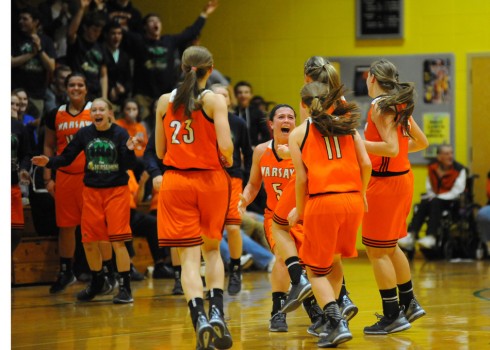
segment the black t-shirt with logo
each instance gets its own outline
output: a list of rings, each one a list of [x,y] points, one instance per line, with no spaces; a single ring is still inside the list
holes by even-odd
[[[107,188],[127,185],[129,178],[126,170],[134,168],[136,161],[136,157],[133,151],[129,150],[126,145],[129,135],[125,129],[113,123],[109,129],[104,131],[98,131],[93,124],[82,128],[76,133],[73,139],[67,146],[59,156],[51,157],[47,166],[50,168],[57,168],[69,165],[77,156],[80,152],[84,151],[86,156],[84,182],[87,187],[102,188]]]

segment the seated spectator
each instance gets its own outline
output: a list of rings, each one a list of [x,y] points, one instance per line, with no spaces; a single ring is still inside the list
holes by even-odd
[[[54,72],[54,77],[52,82],[46,90],[44,101],[45,101],[44,109],[45,113],[46,113],[63,104],[67,102],[67,95],[65,83],[66,78],[70,75],[72,71],[70,67],[65,65],[58,65]]]
[[[479,210],[476,218],[478,230],[480,238],[486,245],[486,250],[488,255],[490,255],[490,171],[487,175],[486,192],[488,201],[485,206],[484,206]]]
[[[269,249],[265,248],[247,235],[244,231],[240,230],[244,255],[241,256],[240,262],[242,270],[246,270],[249,266],[254,266],[257,270],[271,272],[275,259],[274,255],[270,251]],[[231,259],[228,241],[228,232],[225,230],[223,234],[223,238],[220,243],[220,251],[225,267],[229,267]]]
[[[428,176],[426,182],[426,193],[422,196],[422,200],[416,211],[408,228],[408,235],[399,240],[400,247],[409,250],[413,250],[415,241],[417,238],[420,246],[427,249],[433,248],[436,243],[436,237],[443,211],[448,210],[454,201],[458,200],[460,196],[464,191],[466,184],[466,171],[463,165],[455,161],[453,155],[453,147],[450,145],[440,145],[437,150],[437,160],[428,166]],[[428,217],[426,236],[418,240],[419,232],[427,217]]]
[[[108,88],[109,100],[119,108],[127,97],[130,96],[132,83],[130,60],[128,53],[124,50],[120,48],[123,36],[123,31],[120,24],[117,22],[110,22],[105,29],[105,39],[103,47],[108,74]]]
[[[81,6],[74,16],[70,24],[68,31],[68,38],[67,61],[74,72],[75,71],[82,72],[86,77],[89,94],[89,99],[96,97],[101,97],[108,98],[108,89],[107,66],[104,56],[102,47],[98,42],[100,36],[105,25],[105,18],[99,13],[95,12],[91,12],[84,16],[87,11],[91,0],[80,0]],[[81,24],[82,28],[80,36],[78,32]]]
[[[20,10],[19,20],[20,36],[12,42],[11,57],[12,77],[11,84],[12,89],[23,88],[29,95],[38,112],[37,117],[44,111],[44,97],[49,79],[55,68],[55,51],[52,39],[40,32],[40,21],[39,12],[34,8],[28,7]]]

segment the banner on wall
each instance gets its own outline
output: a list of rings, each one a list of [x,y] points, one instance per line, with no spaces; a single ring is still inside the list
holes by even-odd
[[[450,113],[423,113],[423,130],[429,142],[429,147],[425,151],[425,157],[436,157],[437,147],[443,144],[450,144],[451,140]]]

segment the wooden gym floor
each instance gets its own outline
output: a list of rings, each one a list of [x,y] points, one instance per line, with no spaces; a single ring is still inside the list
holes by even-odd
[[[195,338],[186,303],[182,296],[171,296],[173,280],[149,280],[133,283],[134,305],[113,305],[110,296],[100,297],[93,302],[81,303],[75,301],[74,294],[85,286],[81,283],[72,284],[63,294],[53,296],[48,293],[48,286],[17,287],[11,289],[11,349],[59,350],[92,349],[141,350],[152,349],[195,349]],[[411,264],[416,295],[428,314],[414,323],[412,328],[406,331],[387,336],[364,336],[362,331],[364,326],[376,323],[375,311],[381,313],[381,303],[369,262],[365,257],[344,261],[345,276],[350,296],[359,308],[359,314],[349,322],[354,339],[339,346],[339,349],[490,349],[490,260],[453,262],[441,261],[426,262],[422,259],[417,259]],[[243,275],[243,291],[237,296],[231,297],[225,292],[225,311],[234,342],[233,349],[316,349],[317,338],[305,333],[310,321],[301,308],[287,316],[289,328],[289,333],[269,333],[268,328],[271,306],[269,275],[263,272],[250,272]]]

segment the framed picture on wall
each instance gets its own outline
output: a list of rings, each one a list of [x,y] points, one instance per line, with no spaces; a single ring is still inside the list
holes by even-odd
[[[450,59],[428,59],[424,61],[423,68],[424,92],[424,102],[428,104],[447,104],[451,102],[450,69]]]
[[[357,39],[403,39],[403,0],[356,0],[356,35]]]

